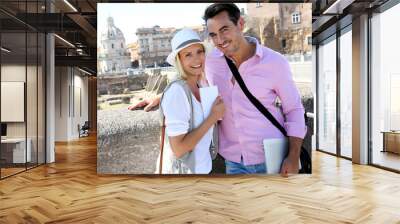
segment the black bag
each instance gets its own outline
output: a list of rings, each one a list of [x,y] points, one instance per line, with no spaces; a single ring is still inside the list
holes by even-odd
[[[280,130],[283,135],[287,137],[287,133],[285,129],[262,104],[258,99],[251,94],[244,82],[238,70],[234,64],[230,59],[225,56],[225,58],[232,73],[235,79],[244,93],[253,105],[271,122],[274,126]],[[301,170],[300,168],[299,173],[311,174],[312,170],[312,165],[311,158],[307,150],[302,145],[300,155]]]

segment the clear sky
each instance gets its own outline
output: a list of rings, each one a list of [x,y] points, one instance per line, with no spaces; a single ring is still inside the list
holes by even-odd
[[[137,40],[135,33],[137,28],[144,27],[151,27],[158,25],[163,28],[166,27],[173,27],[178,28],[186,26],[197,26],[203,24],[202,16],[205,10],[211,3],[98,3],[97,7],[98,11],[98,20],[97,24],[98,28],[98,38],[102,32],[103,33],[106,27],[106,20],[108,16],[112,16],[114,19],[114,23],[124,34],[127,44],[131,43]],[[246,13],[246,3],[237,3],[236,5],[240,8],[244,8]]]

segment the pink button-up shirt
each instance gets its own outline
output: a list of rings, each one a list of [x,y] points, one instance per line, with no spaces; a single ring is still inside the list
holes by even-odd
[[[242,157],[245,165],[251,165],[263,163],[265,162],[262,140],[268,138],[282,138],[283,134],[261,113],[258,111],[245,95],[237,83],[233,84],[231,80],[233,76],[226,62],[222,52],[215,48],[206,58],[205,71],[207,79],[210,85],[216,85],[223,100],[225,105],[225,114],[219,126],[219,153],[227,160],[240,163]],[[245,37],[251,42],[256,43],[256,54],[242,63],[238,69],[245,83],[249,90],[274,116],[281,125],[286,129],[288,136],[304,138],[307,129],[305,124],[304,115],[304,110],[299,93],[292,78],[290,67],[284,56],[270,49],[259,44],[256,39]],[[278,96],[281,101],[282,105],[282,110],[274,105]]]

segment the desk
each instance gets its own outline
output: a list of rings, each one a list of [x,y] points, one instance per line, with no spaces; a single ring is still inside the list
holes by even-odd
[[[3,156],[3,152],[11,151],[12,153],[12,163],[20,163],[31,162],[31,140],[29,137],[26,142],[28,142],[27,146],[26,154],[25,151],[25,138],[7,138],[5,139],[1,139],[2,151],[2,158]],[[12,147],[10,151],[10,146]],[[27,158],[27,161],[24,160]]]
[[[384,132],[380,132],[383,133],[383,152],[390,152],[398,154],[400,154],[400,131],[392,132],[394,131],[388,131]]]

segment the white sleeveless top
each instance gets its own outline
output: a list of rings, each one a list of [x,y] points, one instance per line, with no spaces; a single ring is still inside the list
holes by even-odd
[[[172,84],[168,90],[164,94],[161,104],[165,116],[166,134],[171,137],[188,133],[189,127],[190,113],[191,109],[184,90],[183,87],[178,84]],[[213,128],[210,128],[196,145],[193,151],[195,155],[195,174],[208,174],[212,168],[212,161],[209,150],[212,139]],[[192,93],[192,99],[194,124],[194,128],[197,128],[205,119],[201,103],[200,104]],[[168,154],[173,152],[164,152]],[[167,167],[169,164],[165,164]]]

